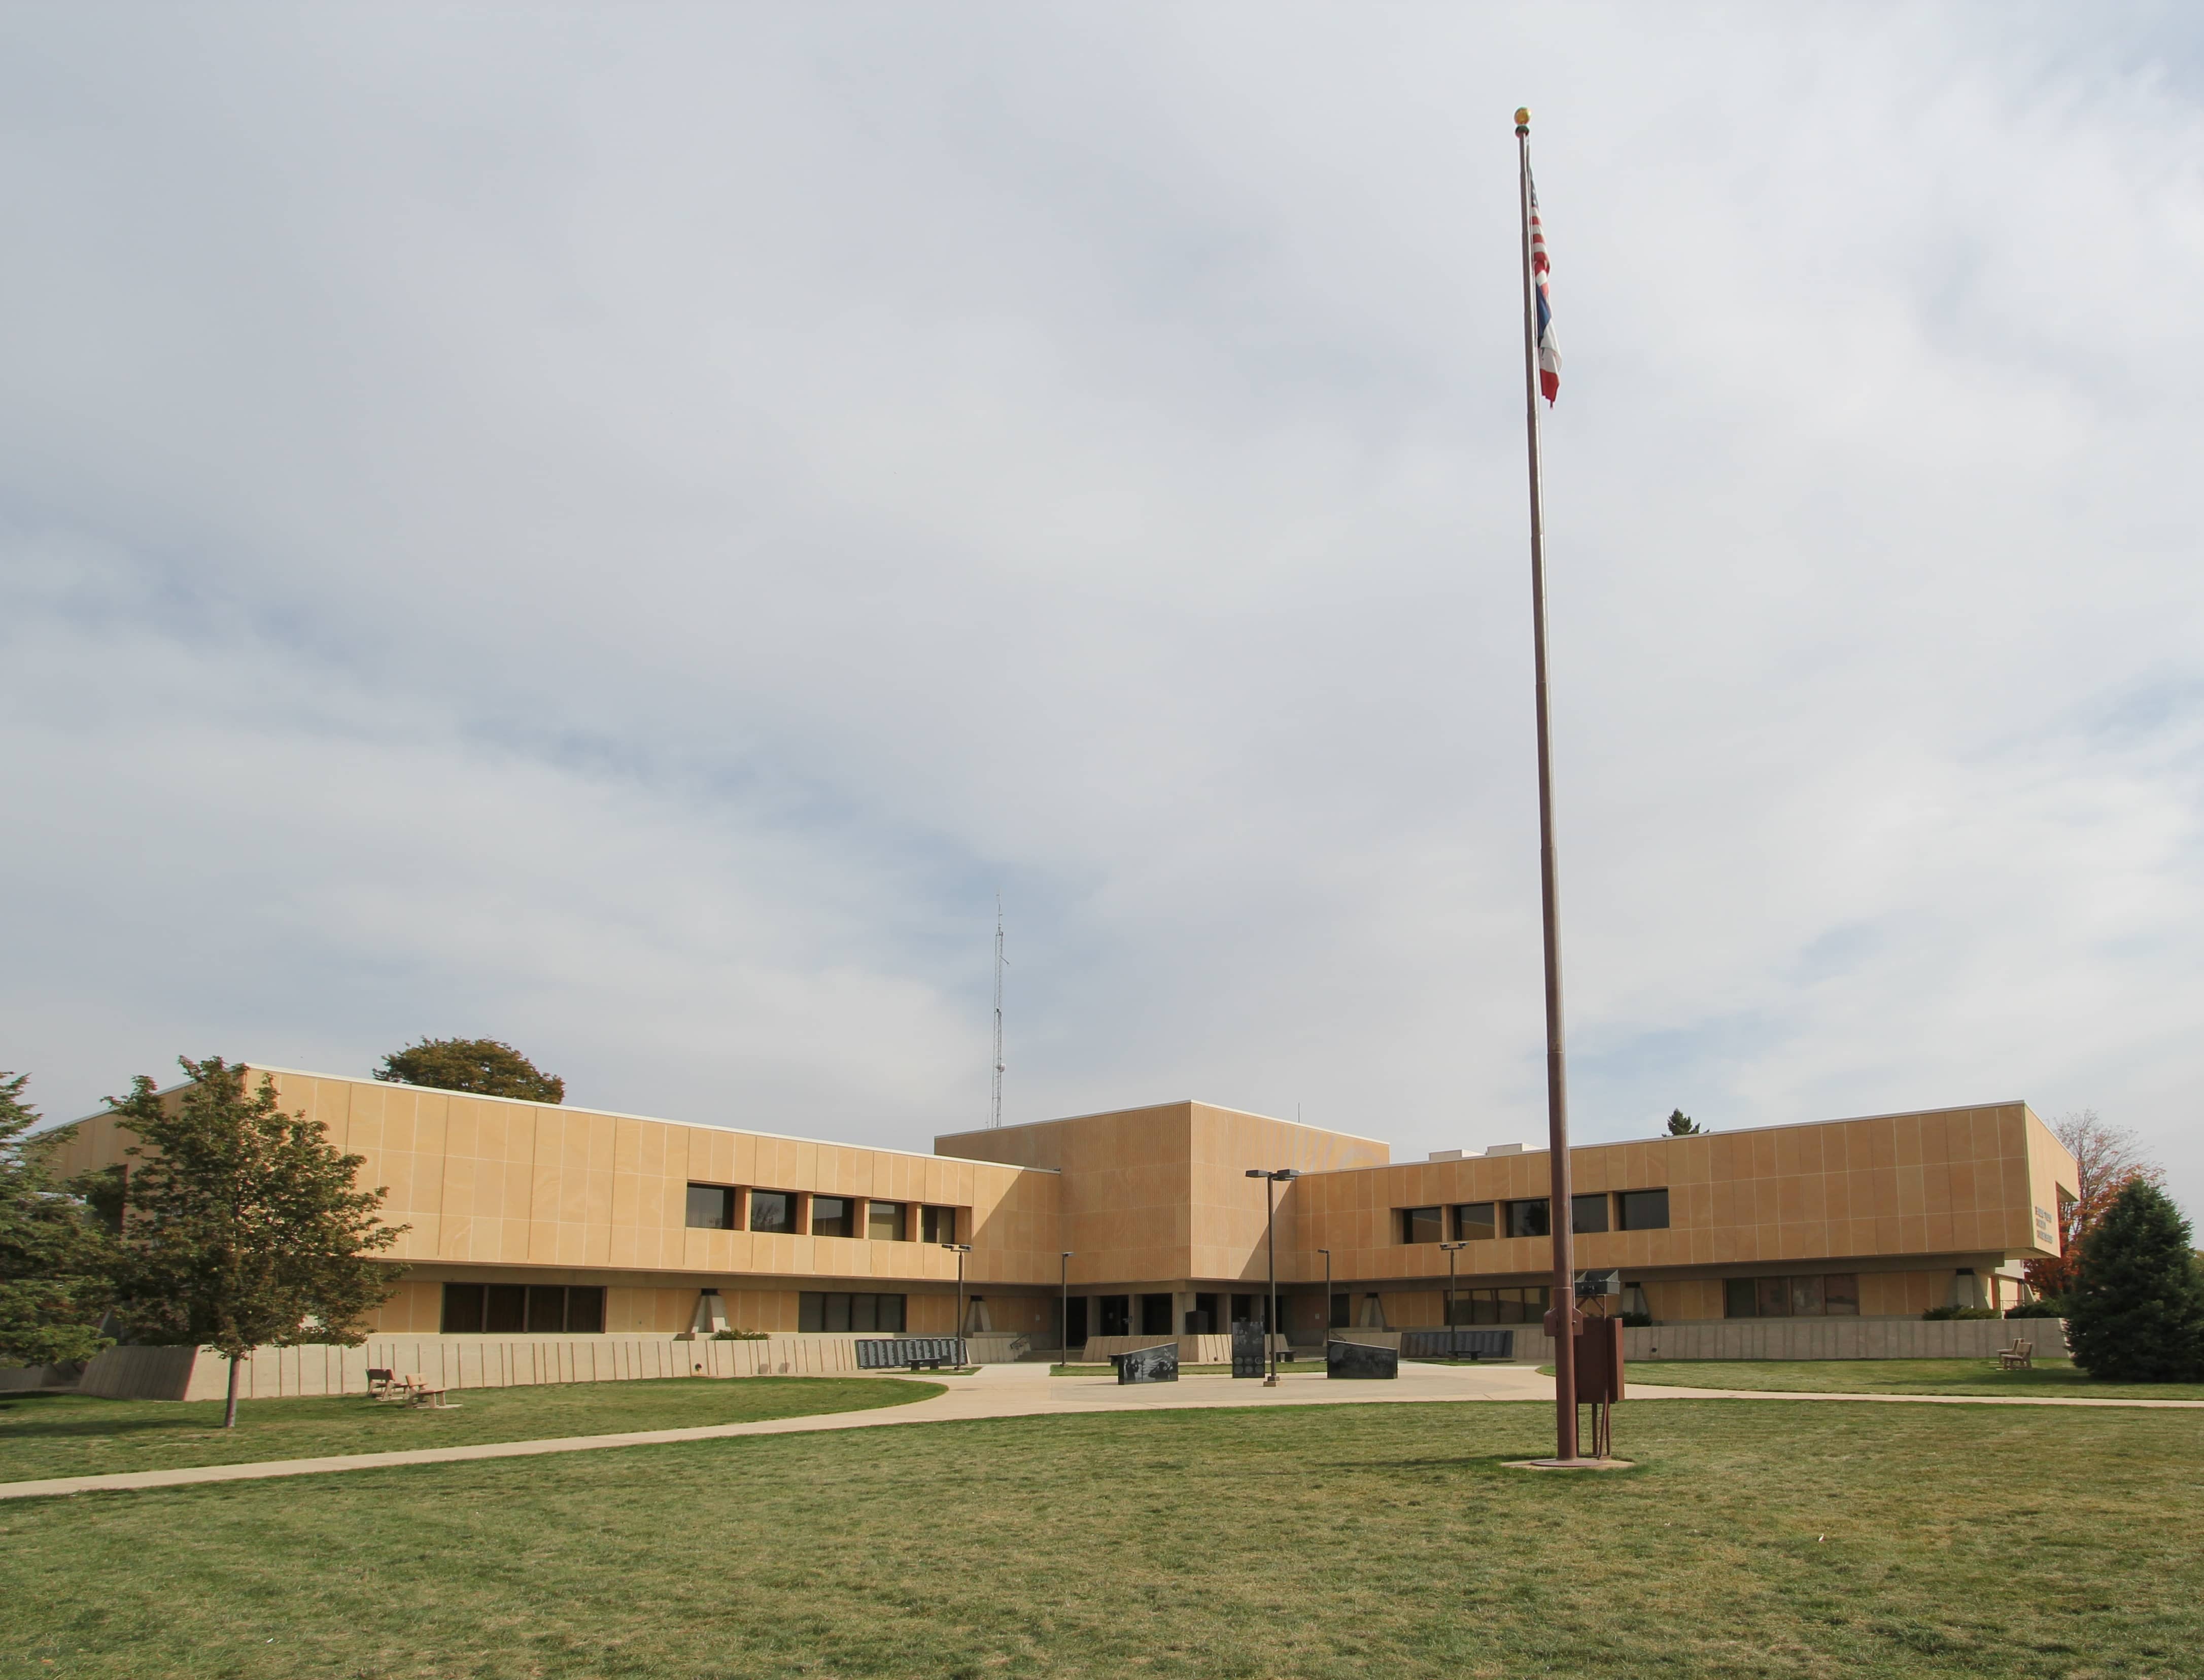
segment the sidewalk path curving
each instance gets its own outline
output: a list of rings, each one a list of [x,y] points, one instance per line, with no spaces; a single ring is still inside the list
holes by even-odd
[[[1117,1386],[1112,1377],[1053,1377],[1040,1364],[987,1366],[970,1376],[943,1378],[944,1393],[904,1405],[857,1412],[832,1413],[711,1426],[109,1474],[0,1483],[0,1500],[146,1489],[421,1464],[475,1461],[746,1436],[891,1427],[905,1424],[1049,1415],[1344,1404],[1552,1400],[1553,1380],[1526,1366],[1443,1366],[1410,1363],[1394,1382],[1330,1381],[1320,1370],[1283,1373],[1277,1388],[1223,1375],[1191,1375],[1175,1384]],[[1739,1399],[1964,1405],[2204,1409],[2204,1401],[1788,1393],[1632,1387],[1631,1399]]]

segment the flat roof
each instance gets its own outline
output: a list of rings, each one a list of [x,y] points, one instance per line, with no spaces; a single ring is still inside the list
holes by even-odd
[[[937,1133],[937,1138],[960,1138],[1046,1125],[1051,1125],[1188,1104],[1210,1108],[1223,1112],[1326,1133],[1391,1149],[1388,1140],[1301,1121],[1289,1121],[1276,1116],[1190,1097],[1136,1104],[1081,1114]]]
[[[779,1133],[714,1121],[695,1121],[478,1093],[415,1085],[405,1082],[290,1068],[250,1060],[235,1064],[250,1071],[355,1084],[370,1084],[395,1090],[424,1091],[447,1097],[555,1109],[560,1112],[741,1133],[751,1136],[826,1147],[858,1149],[931,1162],[948,1161],[1017,1171],[1034,1171],[1060,1174],[1061,1169],[945,1156],[935,1153]],[[104,1110],[47,1128],[50,1131],[110,1116]],[[193,1081],[181,1080],[156,1092],[163,1097],[184,1088]]]

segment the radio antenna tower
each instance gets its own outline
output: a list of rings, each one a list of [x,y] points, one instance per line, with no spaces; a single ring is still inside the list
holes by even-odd
[[[1004,953],[1004,930],[999,891],[997,895],[997,924],[994,938],[992,1093],[989,1127],[998,1128],[1002,1122],[1003,1079],[1005,1068],[1004,1051],[1003,973],[1006,962]]]

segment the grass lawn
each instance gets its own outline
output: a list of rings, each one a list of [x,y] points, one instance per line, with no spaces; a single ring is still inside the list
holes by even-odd
[[[1977,1358],[1919,1358],[1911,1359],[1792,1361],[1632,1361],[1625,1372],[1628,1382],[1676,1387],[1791,1392],[2204,1399],[2204,1383],[2126,1384],[2098,1381],[2065,1361],[2038,1361],[2033,1369],[2000,1372],[1994,1361]]]
[[[56,1676],[595,1680],[595,1677],[1184,1677],[1186,1680],[1358,1680],[1383,1677],[2029,1677],[2029,1680],[2196,1676],[2204,1620],[2204,1553],[2194,1539],[2204,1493],[2196,1419],[2182,1414],[1681,1401],[1622,1408],[1616,1434],[1638,1470],[1561,1477],[1502,1469],[1551,1445],[1544,1405],[1425,1404],[1077,1415],[767,1437],[0,1505],[0,1671]]]
[[[708,1425],[898,1405],[942,1392],[938,1384],[891,1379],[756,1377],[738,1380],[685,1379],[460,1391],[453,1410],[416,1409],[355,1396],[244,1401],[234,1431],[222,1430],[222,1402],[121,1401],[68,1394],[0,1394],[0,1482],[497,1441]]]

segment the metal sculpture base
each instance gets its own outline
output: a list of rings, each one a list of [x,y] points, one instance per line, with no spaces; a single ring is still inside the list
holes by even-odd
[[[1537,1470],[1618,1470],[1636,1468],[1635,1462],[1612,1458],[1603,1459],[1579,1458],[1567,1460],[1547,1458],[1520,1461],[1504,1461],[1502,1467]]]

